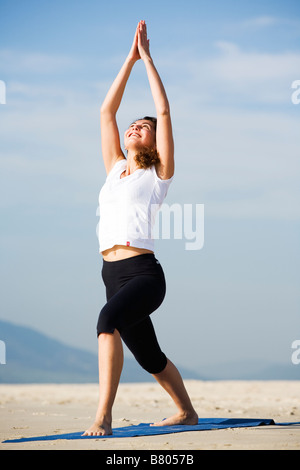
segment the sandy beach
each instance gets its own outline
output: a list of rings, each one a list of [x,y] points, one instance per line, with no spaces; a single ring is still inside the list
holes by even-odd
[[[97,404],[98,390],[97,384],[41,384],[15,385],[1,384],[0,389],[0,450],[167,450],[300,450],[300,425],[286,426],[263,426],[252,428],[238,428],[188,432],[173,434],[112,439],[65,440],[19,443],[2,443],[7,439],[67,433],[82,431],[89,427],[94,417]],[[300,381],[184,381],[200,418],[269,418],[277,422],[300,422]],[[155,383],[122,384],[119,388],[114,408],[113,427],[119,427],[157,421],[172,414],[176,411],[168,395]]]

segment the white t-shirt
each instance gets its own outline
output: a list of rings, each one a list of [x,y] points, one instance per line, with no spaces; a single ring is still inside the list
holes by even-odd
[[[154,166],[147,169],[139,169],[134,171],[131,175],[121,178],[121,175],[126,168],[127,161],[124,159],[116,162],[112,169],[109,173],[99,195],[100,219],[97,232],[99,243],[99,253],[116,245],[134,246],[132,247],[142,248],[154,251],[154,242],[153,233],[156,214],[167,194],[168,188],[174,177],[167,180],[163,180],[158,177]]]

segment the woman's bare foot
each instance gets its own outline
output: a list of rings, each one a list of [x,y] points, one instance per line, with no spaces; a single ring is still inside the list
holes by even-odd
[[[104,420],[100,421],[102,422],[96,422],[87,430],[81,435],[84,436],[97,436],[112,435],[112,430],[111,423],[108,422]]]
[[[151,426],[162,426],[183,425],[194,425],[198,424],[198,417],[197,413],[178,413],[178,414],[171,416],[171,417],[156,423],[151,424]]]

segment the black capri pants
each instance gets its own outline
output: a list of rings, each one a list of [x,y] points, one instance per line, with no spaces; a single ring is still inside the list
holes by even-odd
[[[113,333],[117,328],[123,341],[141,366],[151,374],[156,374],[162,371],[167,363],[167,358],[160,348],[150,316],[160,305],[165,297],[166,287],[164,272],[159,262],[152,253],[148,253],[112,262],[103,260],[102,276],[106,289],[107,302],[100,312],[97,327],[97,335],[104,333]]]

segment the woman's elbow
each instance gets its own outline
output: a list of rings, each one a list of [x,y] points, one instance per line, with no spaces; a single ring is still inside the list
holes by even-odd
[[[101,106],[100,109],[100,114],[104,116],[107,115],[115,115],[117,111],[114,107],[109,104],[105,103],[105,101],[104,101]]]
[[[164,117],[169,116],[170,116],[170,110],[169,106],[165,106],[163,107],[162,107],[158,109],[157,110],[157,117],[160,116]]]
[[[104,104],[102,104],[100,108],[100,114],[103,115],[111,113],[111,111],[108,106],[107,106]]]

